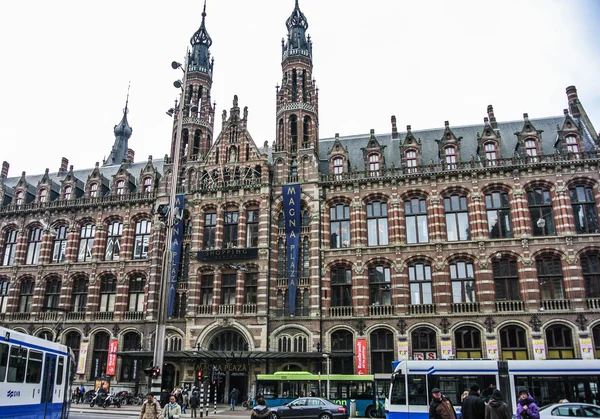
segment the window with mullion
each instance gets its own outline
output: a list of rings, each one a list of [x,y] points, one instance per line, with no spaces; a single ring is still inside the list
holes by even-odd
[[[115,260],[115,261],[120,259],[120,251],[122,234],[123,230],[123,223],[119,221],[115,221],[108,225],[106,248],[105,251],[105,260]]]
[[[370,333],[371,355],[371,373],[392,373],[392,363],[394,360],[394,340],[393,333],[387,330],[380,329]]]
[[[420,327],[411,332],[411,340],[412,344],[413,356],[415,351],[423,351],[436,352],[437,348],[436,339],[436,334],[434,330],[424,327]]]
[[[422,263],[418,263],[408,267],[411,298],[411,304],[433,304],[432,291],[432,275],[431,266]]]
[[[205,216],[204,224],[203,245],[204,249],[213,249],[215,246],[216,222],[217,213],[206,213]]]
[[[494,192],[485,195],[486,201],[487,216],[489,235],[490,238],[512,238],[513,235],[510,212],[510,207],[508,194],[503,192]]]
[[[452,288],[453,302],[456,303],[475,302],[474,281],[474,273],[473,264],[469,262],[458,262],[450,264],[450,276]]]
[[[405,154],[407,170],[408,173],[415,173],[417,170],[417,152],[413,150],[408,150]]]
[[[0,283],[0,313],[6,313],[6,310],[8,301],[9,281],[7,280],[1,280]]]
[[[369,286],[370,304],[373,305],[391,305],[391,271],[389,267],[379,266],[375,266],[368,269]]]
[[[581,257],[581,264],[585,286],[586,294],[589,298],[600,298],[600,258],[598,254],[588,254]]]
[[[576,232],[579,234],[598,233],[598,222],[596,208],[596,203],[594,193],[592,187],[585,185],[578,185],[569,189],[570,196],[575,222]]]
[[[150,239],[151,227],[151,222],[148,220],[141,220],[136,223],[135,231],[133,259],[143,259],[148,257]]]
[[[561,262],[559,258],[552,256],[548,256],[546,257],[541,257],[537,259],[537,268],[541,297],[544,300],[557,300],[565,298],[563,287],[563,279]]]
[[[222,280],[221,291],[222,295],[221,304],[224,305],[235,305],[237,273],[230,273],[228,274],[222,274]]]
[[[375,176],[379,176],[380,174],[380,160],[379,155],[380,154],[374,153],[370,155],[369,156],[369,176],[373,177]]]
[[[502,259],[503,260],[493,262],[493,272],[495,288],[495,299],[498,301],[515,301],[520,300],[519,283],[519,276],[516,262],[512,260]]]
[[[330,247],[333,249],[337,248],[350,247],[350,207],[346,204],[336,204],[330,208]]]
[[[81,334],[75,331],[70,331],[66,336],[65,345],[70,348],[73,352],[76,365],[78,363],[80,348],[81,338]]]
[[[29,232],[29,240],[26,260],[26,264],[36,264],[39,262],[39,258],[42,242],[42,228],[32,228]]]
[[[310,253],[309,238],[305,236],[302,240],[301,257],[301,262],[300,269],[298,273],[301,277],[306,278],[310,277]]]
[[[252,209],[247,211],[247,234],[246,247],[253,248],[258,246],[259,224],[259,209]]]
[[[59,306],[60,293],[61,287],[61,281],[58,279],[51,279],[46,282],[46,287],[44,299],[44,311],[56,311]]]
[[[446,222],[447,238],[448,241],[459,241],[470,240],[470,233],[468,213],[467,200],[466,196],[452,195],[451,196],[444,198],[444,205]]]
[[[503,360],[516,359],[524,360],[528,359],[527,342],[525,330],[523,328],[516,326],[508,326],[500,330],[500,339],[502,358]]]
[[[200,305],[207,306],[212,306],[213,302],[213,294],[214,274],[203,274],[201,277],[200,301]]]
[[[78,258],[79,262],[92,260],[92,251],[94,242],[94,238],[96,229],[95,225],[91,224],[87,224],[81,228],[79,245]]]
[[[107,332],[100,332],[95,335],[94,340],[94,347],[92,359],[92,379],[96,379],[105,374],[108,358],[109,342],[110,338]]]
[[[353,374],[353,359],[354,341],[353,334],[345,329],[340,331],[337,331],[331,334],[331,353],[337,352],[336,361],[331,364],[332,372],[334,374]],[[346,356],[340,356],[339,353],[343,354],[346,353]]]
[[[574,136],[566,136],[565,140],[567,147],[567,151],[571,153],[579,153],[580,149],[579,148],[579,144],[577,138]]]
[[[257,304],[257,296],[258,272],[250,272],[245,274],[244,291],[244,304]]]
[[[238,233],[238,211],[229,211],[224,213],[223,238],[223,248],[232,248],[237,247]]]
[[[536,140],[534,139],[526,139],[525,142],[526,154],[528,157],[529,161],[533,162],[537,162],[538,160],[538,154],[539,154]]]
[[[34,285],[34,281],[29,279],[30,280],[24,280],[21,282],[19,300],[19,312],[23,313],[27,313],[31,312],[31,308],[33,299]]]
[[[548,350],[548,359],[574,359],[574,352],[572,334],[570,329],[561,325],[555,325],[547,328],[546,331],[546,339]]]
[[[428,243],[428,227],[426,203],[426,199],[414,198],[404,202],[405,210],[406,229],[407,243]]]
[[[277,265],[277,275],[280,279],[286,277],[286,251],[285,240],[281,237],[278,242]]]
[[[114,312],[115,301],[116,299],[116,279],[111,277],[112,278],[102,278],[100,288],[100,301],[99,312]]]
[[[552,203],[550,191],[542,188],[536,188],[527,192],[527,196],[528,204],[532,226],[533,234],[535,236],[556,235],[555,227],[552,210]]]
[[[52,263],[60,263],[64,262],[66,254],[68,234],[68,228],[63,225],[56,227],[56,235],[53,244],[52,259]]]
[[[457,163],[457,150],[455,146],[449,146],[444,149],[446,168],[452,170],[457,168],[456,161]]]
[[[338,157],[339,158],[334,158],[333,163],[333,170],[335,177],[335,179],[339,179],[338,180],[342,178],[343,168],[343,159]]]
[[[122,361],[120,370],[121,374],[121,381],[131,381],[137,378],[136,376],[135,367],[139,368],[141,360],[134,358],[129,357],[125,357]],[[123,339],[123,343],[122,350],[126,352],[136,351],[140,350],[141,346],[141,338],[139,334],[135,332],[129,332],[124,335]],[[139,377],[139,372],[137,374]]]
[[[135,312],[140,312],[144,311],[145,284],[145,278],[141,277],[130,278],[129,287],[129,298],[128,311]]]
[[[6,232],[5,238],[5,242],[4,253],[2,262],[3,266],[13,266],[16,252],[18,231],[14,230],[11,230]]]
[[[469,359],[478,358],[482,358],[481,333],[477,328],[467,326],[456,330],[454,334],[455,339],[456,353],[457,358]]]
[[[352,306],[352,285],[351,270],[344,267],[333,268],[331,272],[331,301],[332,307],[348,306]]]
[[[86,310],[88,290],[88,283],[87,279],[83,278],[79,278],[74,281],[72,296],[72,310],[75,312],[85,312]]]
[[[484,145],[485,151],[486,163],[493,166],[497,164],[496,160],[497,158],[497,150],[496,143],[494,142],[489,142]]]
[[[370,246],[388,245],[388,224],[387,203],[379,201],[373,201],[367,205],[367,222],[368,244]]]

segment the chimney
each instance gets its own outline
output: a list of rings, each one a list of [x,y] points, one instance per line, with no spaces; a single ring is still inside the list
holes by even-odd
[[[61,165],[58,172],[59,177],[60,176],[65,175],[67,172],[68,163],[69,163],[68,159],[62,156]]]
[[[391,116],[392,130],[392,139],[398,139],[398,132],[397,127],[395,114]]]
[[[135,154],[134,150],[129,148],[127,151],[127,159],[126,157],[127,162],[131,164],[134,163],[134,158]]]
[[[0,179],[6,179],[8,174],[9,166],[10,166],[8,162],[3,160],[2,167],[0,174]]]
[[[577,90],[575,86],[568,86],[566,89],[568,100],[570,112],[573,117],[577,118],[581,117],[581,112],[579,108],[579,101],[577,93]]]
[[[488,115],[490,123],[493,129],[498,129],[498,125],[495,117],[493,107],[492,105],[488,105],[487,110]]]

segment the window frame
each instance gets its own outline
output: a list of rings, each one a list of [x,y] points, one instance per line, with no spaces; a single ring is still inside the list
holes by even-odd
[[[431,265],[427,264],[427,262],[415,262],[408,266],[408,273],[410,296],[410,304],[413,305],[434,304],[433,285],[433,270]]]
[[[387,202],[380,200],[373,200],[367,204],[367,246],[385,246],[389,245],[388,215]]]
[[[330,249],[346,248],[351,246],[351,228],[350,206],[345,203],[337,203],[337,204],[330,206]],[[338,234],[334,239],[334,234]]]
[[[38,227],[33,227],[29,229],[28,236],[28,242],[26,258],[25,265],[34,265],[39,263],[43,237],[43,232],[42,228]]]
[[[538,187],[527,190],[527,199],[532,229],[533,236],[552,236],[556,235],[556,229],[553,215],[553,211],[551,191],[549,189],[541,187]],[[538,226],[539,220],[544,220],[545,225],[542,227]]]
[[[146,259],[149,257],[150,247],[150,241],[152,230],[152,221],[145,219],[143,219],[136,222],[134,240],[134,246],[132,258],[137,260],[142,259]]]
[[[407,244],[429,243],[427,207],[427,202],[425,198],[419,197],[414,197],[404,201],[404,212],[406,231],[406,238]]]
[[[101,280],[99,294],[100,292],[100,298],[98,310],[100,312],[114,312],[116,304],[117,285],[117,281],[115,277],[109,276],[111,277],[103,277]]]
[[[79,244],[77,258],[77,262],[88,262],[92,260],[93,256],[93,251],[96,229],[96,225],[89,223],[82,226],[80,230]]]
[[[512,223],[511,210],[509,197],[507,192],[501,191],[492,191],[485,194],[486,215],[488,227],[488,234],[490,239],[514,238],[514,233]],[[495,216],[498,227],[497,231],[493,232],[496,225],[491,222]]]

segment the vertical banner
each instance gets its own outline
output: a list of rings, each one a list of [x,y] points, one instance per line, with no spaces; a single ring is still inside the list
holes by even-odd
[[[356,339],[356,375],[367,375],[367,348],[366,339]]]
[[[171,317],[173,313],[175,298],[177,287],[177,281],[179,270],[183,233],[183,219],[184,195],[182,194],[175,197],[175,213],[171,241],[171,255],[168,291],[168,308],[167,313],[168,317]]]
[[[397,344],[397,350],[398,356],[397,354],[397,359],[401,361],[405,361],[408,360],[408,342],[406,341],[398,341]]]
[[[590,360],[594,359],[594,349],[592,343],[592,339],[590,338],[580,338],[580,343],[581,355],[583,360]]]
[[[498,344],[497,339],[493,338],[495,339],[486,339],[486,343],[487,359],[492,360],[498,360]]]
[[[542,339],[532,339],[532,344],[534,355],[534,360],[544,360],[546,359],[545,348],[544,340]]]
[[[441,358],[444,359],[449,359],[453,358],[453,355],[452,344],[451,340],[441,340]]]
[[[110,340],[109,345],[106,371],[106,375],[114,376],[116,371],[116,366],[118,346],[118,340]]]
[[[80,346],[79,356],[77,369],[76,373],[79,374],[84,374],[86,365],[88,349],[89,342],[82,342]]]
[[[300,212],[301,186],[298,184],[283,186],[282,191],[284,210],[284,216],[286,240],[286,267],[288,282],[289,310],[291,315],[295,315],[295,310],[298,267],[298,257],[300,242],[301,214]]]

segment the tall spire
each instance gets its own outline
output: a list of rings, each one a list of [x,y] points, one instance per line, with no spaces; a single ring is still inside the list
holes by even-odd
[[[300,9],[298,0],[295,0],[295,7],[292,13],[285,23],[288,30],[288,35],[287,44],[284,43],[283,48],[283,54],[284,58],[290,55],[303,55],[311,57],[312,53],[312,44],[310,40],[310,35],[307,40],[306,32],[308,25],[306,17]]]
[[[103,166],[107,166],[111,165],[120,164],[127,158],[128,140],[132,134],[133,129],[129,126],[127,118],[128,110],[128,103],[130,87],[130,83],[129,82],[125,108],[123,110],[123,116],[120,122],[114,126],[115,141],[108,158],[104,161]]]
[[[189,69],[192,71],[199,71],[207,73],[212,72],[212,63],[210,59],[210,53],[209,49],[212,44],[212,40],[206,29],[205,23],[206,11],[206,0],[205,0],[202,15],[202,19],[200,27],[194,34],[190,40],[192,46],[192,50],[189,61]]]

